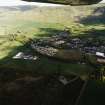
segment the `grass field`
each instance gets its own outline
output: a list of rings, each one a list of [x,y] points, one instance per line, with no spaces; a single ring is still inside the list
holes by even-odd
[[[91,5],[93,6],[88,6],[78,7],[80,6],[74,7],[70,6],[62,7],[34,7],[29,6],[5,7],[7,8],[0,7],[0,61],[1,67],[20,68],[18,69],[26,67],[24,68],[35,70],[35,65],[34,67],[35,62],[29,61],[21,61],[23,62],[18,61],[14,61],[10,58],[16,54],[21,51],[26,51],[31,49],[25,45],[29,40],[31,38],[39,37],[56,35],[58,33],[66,27],[70,28],[70,30],[73,36],[85,36],[93,30],[92,34],[103,35],[104,35],[105,31],[103,30],[105,29],[104,22],[99,17],[102,16],[104,20],[104,16],[102,15],[103,11],[101,12],[97,10],[97,8],[104,9],[104,5]],[[57,62],[42,57],[42,59],[38,60],[36,68],[37,68],[45,72],[49,72],[49,68],[53,70],[51,71],[58,70],[58,66],[60,65],[60,69],[63,71],[65,68],[65,72],[71,70],[71,72],[78,74],[87,74],[87,72],[91,69],[93,68],[89,67],[88,69],[88,65],[84,66],[83,66],[76,64],[76,66],[72,65],[73,64]],[[93,17],[96,18],[95,23]],[[53,65],[57,65],[54,68],[53,67],[52,69]],[[99,22],[98,17],[100,20]],[[43,67],[44,64],[44,69]]]
[[[16,46],[20,46],[22,44],[17,41],[11,42],[10,40],[12,35],[17,36],[15,35],[19,36],[16,38],[19,40],[26,40],[22,37],[26,36],[28,40],[28,38],[32,38],[38,36],[44,36],[53,35],[60,31],[58,30],[62,30],[66,27],[69,27],[73,35],[78,35],[83,34],[94,28],[95,30],[100,31],[105,29],[105,27],[103,23],[101,21],[99,25],[99,21],[97,24],[98,19],[96,20],[96,24],[88,24],[90,23],[84,25],[85,24],[80,24],[76,22],[79,21],[80,18],[87,17],[92,14],[93,10],[94,12],[96,8],[103,7],[105,5],[92,5],[94,6],[90,6],[84,7],[86,6],[80,7],[69,7],[71,6],[63,7],[30,7],[32,6],[8,7],[5,8],[1,7],[0,10],[0,44],[2,44],[0,48],[0,58],[6,57],[10,49],[10,52],[12,48]],[[96,15],[97,15],[97,13],[96,13],[91,16]],[[7,45],[8,49],[6,47]],[[82,10],[83,8],[83,12]],[[91,23],[93,22],[89,22]],[[8,46],[9,44],[9,48]]]

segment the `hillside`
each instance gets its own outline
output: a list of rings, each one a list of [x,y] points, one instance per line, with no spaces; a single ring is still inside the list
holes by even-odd
[[[1,62],[5,61],[7,63],[3,63],[3,67],[7,66],[12,67],[10,66],[17,68],[21,68],[22,65],[18,63],[13,61],[11,65],[11,60],[8,61],[7,58],[11,59],[10,58],[18,53],[18,52],[23,51],[27,51],[27,47],[24,46],[29,40],[31,38],[39,37],[56,35],[58,33],[66,27],[69,27],[71,32],[72,32],[72,35],[75,36],[85,35],[85,36],[91,33],[91,34],[99,35],[103,35],[104,33],[105,26],[104,25],[104,4],[98,4],[100,5],[82,6],[75,6],[77,7],[72,6],[54,7],[45,7],[27,6],[7,7],[0,7],[0,31],[0,38],[1,36],[0,42],[1,46],[0,47],[0,56]],[[43,66],[43,60],[46,60],[44,61],[49,62],[48,58],[47,60],[43,59],[41,63]],[[68,66],[64,65],[67,67],[67,73],[70,66],[68,63]],[[25,62],[24,65],[25,66],[28,68],[26,69],[31,68],[29,67],[31,66],[27,67],[28,66]],[[75,70],[74,66],[71,66],[74,68],[71,70]],[[94,26],[94,31],[91,32],[91,29],[92,31]],[[79,74],[83,73],[84,75],[84,72],[82,72]],[[86,72],[88,71],[85,68]],[[53,65],[51,63],[51,65],[49,67]],[[45,66],[48,67],[48,65]],[[32,67],[33,69],[35,68],[33,67]],[[86,67],[81,67],[84,68]]]

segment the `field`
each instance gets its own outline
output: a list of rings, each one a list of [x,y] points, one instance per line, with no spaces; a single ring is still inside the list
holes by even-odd
[[[93,37],[105,41],[105,14],[104,16],[105,10],[105,4],[96,4],[98,5],[82,6],[78,6],[74,7],[74,6],[52,7],[40,7],[30,6],[0,7],[0,83],[5,85],[4,81],[5,83],[10,82],[10,87],[12,87],[11,83],[11,81],[15,81],[15,79],[28,78],[35,75],[40,74],[46,75],[55,73],[66,74],[72,74],[79,75],[81,78],[86,79],[89,72],[90,72],[95,69],[88,64],[83,64],[66,62],[53,59],[40,55],[39,55],[32,50],[30,46],[30,39],[38,38],[56,35],[60,32],[66,28],[69,28],[72,36],[82,37],[86,39],[89,35],[89,37]],[[81,101],[80,99],[80,104],[82,105],[86,104],[87,105],[99,105],[105,105],[103,104],[104,90],[104,83],[97,82],[93,81],[89,81],[88,85],[83,96]],[[38,57],[38,59],[34,61],[30,60],[24,60],[20,59],[16,60],[11,58],[19,52],[27,52],[33,54],[33,55]],[[95,95],[98,101],[99,102],[95,101],[94,97]],[[14,83],[13,87],[15,87]],[[101,89],[101,94],[100,92]],[[99,103],[102,102],[101,104]]]
[[[65,29],[66,27],[69,28],[72,36],[79,36],[96,35],[96,36],[104,38],[103,36],[105,31],[103,30],[105,29],[104,22],[104,4],[100,5],[85,6],[79,7],[80,6],[75,7],[71,6],[55,7],[41,7],[27,6],[7,7],[0,7],[0,57],[1,67],[6,67],[13,68],[17,69],[17,68],[21,69],[25,67],[29,70],[30,68],[30,62],[31,64],[31,69],[40,68],[40,70],[44,71],[44,70],[48,69],[47,72],[50,70],[53,65],[56,65],[54,69],[52,69],[52,71],[57,70],[59,65],[62,72],[64,67],[65,71],[70,72],[68,71],[78,74],[87,74],[88,70],[93,69],[87,65],[80,66],[79,63],[76,69],[72,64],[67,63],[63,63],[56,61],[49,60],[48,58],[42,58],[38,60],[35,67],[32,66],[32,61],[22,61],[22,63],[17,61],[13,61],[12,58],[15,55],[19,52],[22,51],[27,52],[25,51],[31,50],[29,46],[27,47],[28,40],[38,37],[57,35],[60,31]],[[39,67],[43,67],[42,65],[46,66],[43,69]],[[52,62],[48,64],[47,62]],[[78,67],[79,71],[77,69]],[[93,20],[96,19],[95,21]]]

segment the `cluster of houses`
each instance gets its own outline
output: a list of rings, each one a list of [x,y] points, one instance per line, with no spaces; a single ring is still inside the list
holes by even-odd
[[[70,48],[78,48],[84,53],[86,53],[94,55],[97,57],[97,61],[100,63],[105,63],[105,46],[103,45],[102,45],[94,46],[96,45],[92,46],[94,45],[89,45],[88,43],[88,46],[86,41],[82,41],[82,40],[78,38],[75,38],[71,40],[71,43],[72,47]],[[94,44],[94,41],[93,42]]]
[[[41,47],[39,46],[47,47],[45,46],[49,47],[47,46],[53,47],[59,49],[59,48],[62,49],[62,48],[65,49],[79,49],[81,52],[90,54],[94,55],[98,58],[103,59],[105,59],[105,47],[104,45],[100,45],[100,44],[96,46],[94,43],[94,39],[92,39],[91,43],[93,44],[89,44],[88,38],[84,40],[85,39],[77,38],[70,38],[72,37],[68,36],[68,33],[66,34],[63,33],[63,36],[62,34],[54,36],[47,38],[42,38],[38,40],[36,41],[38,42],[33,43],[34,45],[38,47],[38,46]]]
[[[70,34],[67,28],[66,30],[62,32],[58,35],[53,36],[51,37],[47,37],[34,40],[31,40],[31,47],[35,46],[34,47],[34,49],[38,50],[38,52],[47,53],[51,55],[52,51],[53,52],[55,53],[55,49],[79,49],[82,53],[95,55],[97,57],[97,61],[101,62],[101,61],[105,63],[105,45],[103,45],[97,42],[94,43],[94,38],[92,40],[92,37],[90,42],[89,38],[85,39],[74,37],[74,38],[69,36]],[[26,59],[27,58],[32,59],[32,57],[28,56],[30,57],[25,56],[24,58]],[[16,56],[17,59],[17,56],[21,57],[19,56],[21,55],[22,57],[25,55],[18,53],[21,54]],[[98,43],[97,46],[95,43]]]

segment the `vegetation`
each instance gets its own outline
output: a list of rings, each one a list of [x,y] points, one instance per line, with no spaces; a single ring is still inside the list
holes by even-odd
[[[73,7],[54,7],[56,8],[48,7],[27,7],[27,6],[23,8],[21,7],[9,7],[5,9],[6,8],[0,7],[0,61],[0,85],[6,88],[3,88],[3,93],[5,89],[8,95],[9,94],[10,95],[12,89],[16,88],[15,89],[22,84],[22,86],[26,86],[29,90],[28,86],[23,84],[25,78],[27,80],[26,76],[27,77],[38,75],[59,74],[72,74],[77,75],[86,80],[88,76],[88,74],[95,70],[99,70],[103,71],[104,67],[103,65],[96,66],[97,64],[95,56],[87,55],[85,57],[87,61],[86,64],[73,63],[69,62],[61,61],[49,58],[38,54],[31,49],[30,44],[30,40],[34,40],[36,38],[47,37],[59,34],[59,32],[60,32],[65,29],[65,27],[70,29],[71,34],[71,37],[79,37],[86,41],[89,41],[90,44],[97,44],[97,42],[103,44],[105,44],[105,35],[104,37],[105,32],[104,9],[105,9],[104,5],[94,5],[90,6],[86,6],[80,7],[81,6]],[[104,105],[103,102],[103,98],[105,94],[104,89],[105,88],[104,83],[95,81],[89,81],[88,85],[80,103],[82,105],[86,104],[89,105],[93,104],[94,105]],[[18,59],[13,59],[11,58],[19,52],[26,52],[33,55],[38,57],[39,58],[34,61],[30,60]],[[22,80],[23,82],[18,82],[18,85],[16,85],[17,80]],[[3,98],[7,99],[8,97],[3,96],[5,97],[2,98],[2,94],[0,97],[3,101]],[[25,82],[30,86],[29,82]],[[0,93],[2,93],[2,91],[0,88]],[[12,96],[11,97],[15,95],[16,94],[11,94]],[[8,93],[8,92],[10,88],[10,93]],[[96,97],[97,101],[95,99]],[[61,52],[59,55],[60,56]],[[10,81],[15,81],[13,82]]]
[[[99,104],[104,105],[105,103],[103,100],[104,100],[105,90],[105,83],[103,82],[90,80],[88,83],[84,93],[79,104],[80,105],[85,105],[83,104],[87,105],[91,105],[89,104],[94,105],[101,105]]]
[[[89,20],[87,23],[82,23],[83,20],[81,19],[88,19],[83,17],[86,17],[91,16],[92,13],[99,7],[103,9],[104,7],[104,5],[92,5],[94,6],[78,7],[59,7],[54,8],[44,7],[39,8],[29,7],[25,7],[30,9],[22,9],[22,7],[16,7],[18,8],[13,7],[12,9],[16,10],[15,11],[11,11],[11,8],[6,8],[8,9],[2,8],[1,9],[1,15],[4,15],[0,17],[1,19],[0,30],[3,30],[1,31],[0,32],[0,45],[1,43],[0,50],[0,57],[1,67],[7,67],[17,69],[22,69],[27,68],[27,70],[30,70],[30,67],[32,70],[36,70],[36,68],[40,68],[38,69],[39,73],[41,69],[44,72],[50,72],[52,71],[53,72],[57,70],[57,73],[60,68],[62,72],[70,72],[68,71],[78,74],[87,74],[88,71],[92,69],[94,68],[92,67],[87,67],[90,65],[88,65],[72,64],[66,63],[50,60],[47,58],[43,57],[36,62],[31,61],[23,61],[25,60],[20,61],[16,60],[16,61],[11,58],[19,52],[22,51],[28,52],[26,51],[32,52],[32,50],[29,45],[30,39],[38,38],[45,36],[50,36],[59,34],[59,32],[65,29],[65,27],[69,28],[72,36],[74,37],[76,36],[84,38],[84,41],[88,36],[95,37],[97,34],[97,38],[104,39],[104,35],[103,37],[105,27],[103,23],[100,20],[100,25],[99,23],[95,24],[89,24]],[[84,10],[82,14],[86,14],[79,18],[82,20],[80,22],[78,15],[79,17],[81,13],[81,9],[85,9]],[[3,17],[7,16],[9,17],[7,18],[3,18]],[[37,66],[34,66],[35,62]],[[53,65],[57,65],[55,66],[53,68]],[[97,11],[94,15],[96,15]],[[49,71],[49,69],[53,69],[51,70]],[[59,69],[58,70],[58,65],[59,67]],[[77,21],[78,20],[78,22],[74,22]],[[49,64],[47,63],[48,61],[49,63]],[[44,66],[44,67],[42,66],[43,64]],[[5,13],[3,12],[6,11]],[[24,10],[24,15],[23,13]],[[75,65],[77,66],[72,66]],[[71,11],[71,15],[70,13]],[[49,16],[50,14],[50,18]],[[94,26],[94,30],[93,28]]]

